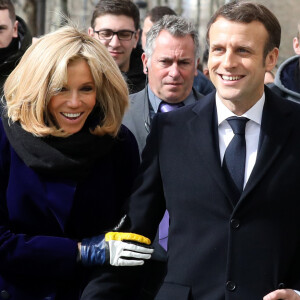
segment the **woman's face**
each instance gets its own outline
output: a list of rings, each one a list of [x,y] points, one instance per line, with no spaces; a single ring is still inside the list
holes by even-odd
[[[83,58],[70,63],[67,68],[67,84],[63,86],[60,92],[51,98],[48,107],[49,112],[55,120],[58,126],[66,132],[72,134],[73,134],[81,130],[84,125],[86,120],[96,104],[96,90],[95,83],[88,64]]]

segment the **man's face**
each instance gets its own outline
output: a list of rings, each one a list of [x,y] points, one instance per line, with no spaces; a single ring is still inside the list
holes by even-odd
[[[9,16],[9,12],[8,9],[3,9],[5,10],[0,10],[0,48],[6,48],[11,42],[13,38],[17,38],[18,36],[18,23],[17,21],[13,24]]]
[[[153,24],[150,19],[150,17],[146,17],[144,21],[143,29],[142,34],[142,48],[145,49],[146,43],[146,36],[149,31],[153,25]]]
[[[262,96],[264,89],[264,80],[265,72],[272,70],[277,61],[278,53],[278,49],[276,48],[269,52],[265,60],[263,57],[264,47],[268,38],[268,34],[262,23],[255,21],[248,23],[241,23],[230,21],[220,16],[212,25],[209,32],[210,50],[208,65],[210,77],[223,103],[232,111],[239,115],[241,115],[254,105]]]
[[[150,87],[156,96],[165,101],[171,103],[177,103],[183,101],[189,94],[191,92],[194,78],[197,74],[193,38],[189,35],[182,37],[175,37],[166,31],[164,30],[160,32],[155,42],[154,49],[149,65],[148,60],[144,53],[142,56],[144,67],[144,72],[147,72],[145,68],[148,68],[148,78]]]
[[[133,19],[124,15],[117,15],[107,14],[96,18],[95,22],[95,26],[94,30],[90,27],[88,31],[89,35],[94,37],[104,44],[116,62],[119,67],[121,71],[126,72],[129,70],[130,61],[130,57],[132,50],[136,47],[138,40],[139,36],[139,32],[137,32],[133,35],[131,40],[119,40],[117,34],[113,35],[112,40],[100,40],[98,34],[93,32],[96,31],[107,29],[111,30],[115,32],[122,30],[126,30],[135,32],[134,21]]]

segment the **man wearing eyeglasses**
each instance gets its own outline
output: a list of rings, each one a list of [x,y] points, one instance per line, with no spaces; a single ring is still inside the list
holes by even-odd
[[[139,29],[140,19],[139,11],[136,5],[130,0],[100,0],[96,6],[92,15],[91,26],[88,30],[89,35],[94,37],[104,44],[112,56],[119,67],[128,85],[130,93],[135,93],[143,89],[145,85],[145,75],[143,72],[143,66],[141,58],[143,51],[141,47],[137,45],[139,37],[140,31]]]

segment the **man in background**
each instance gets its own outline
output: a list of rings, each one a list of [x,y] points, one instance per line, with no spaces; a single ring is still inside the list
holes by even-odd
[[[3,86],[5,81],[8,76],[16,66],[26,50],[31,44],[32,38],[28,28],[23,20],[19,17],[15,15],[15,9],[13,3],[9,0],[0,0],[0,95],[4,94],[3,93]]]
[[[141,59],[143,51],[138,45],[140,30],[140,16],[138,8],[131,0],[100,0],[94,10],[91,21],[91,26],[88,30],[88,34],[94,37],[104,44],[112,56],[119,67],[128,85],[129,91],[131,93],[135,93],[141,90],[145,87],[145,76]]]
[[[144,50],[146,46],[146,36],[149,31],[153,25],[155,23],[160,20],[163,16],[168,15],[177,15],[176,12],[167,6],[157,6],[153,8],[152,8],[147,14],[144,21],[142,33],[142,46]]]
[[[148,12],[144,21],[143,29],[142,34],[142,45],[144,50],[145,50],[146,42],[146,36],[148,32],[153,25],[155,23],[160,20],[163,16],[168,15],[177,15],[175,11],[170,8],[166,6],[157,6],[153,8]],[[215,89],[213,85],[210,80],[208,80],[204,74],[201,71],[197,70],[197,74],[194,78],[193,86],[196,91],[204,95],[206,95],[213,91]]]
[[[140,154],[145,146],[147,136],[150,130],[151,121],[157,112],[163,112],[162,107],[163,104],[169,104],[168,110],[173,110],[179,107],[194,103],[200,99],[203,95],[199,94],[193,87],[194,78],[197,73],[197,67],[200,55],[200,48],[198,39],[198,35],[194,30],[192,25],[182,18],[174,15],[166,15],[161,20],[152,26],[147,36],[147,41],[145,51],[142,56],[144,71],[148,78],[148,85],[141,91],[135,94],[130,95],[130,107],[124,117],[123,122],[134,134],[138,142]]]
[[[145,48],[145,52],[142,56],[144,71],[148,78],[148,84],[145,89],[135,94],[130,95],[130,106],[124,117],[123,122],[131,131],[135,136],[138,143],[140,155],[144,148],[154,115],[158,113],[162,113],[174,110],[196,102],[204,96],[198,93],[193,87],[193,83],[197,70],[200,54],[198,35],[192,24],[180,17],[173,15],[166,15],[151,27],[147,35],[147,39]],[[169,219],[167,210],[159,226],[158,234],[156,235],[154,243],[155,252],[147,268],[146,274],[148,277],[147,283],[144,288],[144,294],[142,299],[151,299],[156,292],[162,281],[166,272],[167,250]]]
[[[274,84],[270,85],[271,89],[278,94],[288,100],[294,101],[295,102],[300,103],[300,43],[299,41],[300,37],[300,22],[298,25],[298,31],[297,35],[293,40],[293,45],[294,51],[296,55],[289,58],[281,64],[276,73]]]

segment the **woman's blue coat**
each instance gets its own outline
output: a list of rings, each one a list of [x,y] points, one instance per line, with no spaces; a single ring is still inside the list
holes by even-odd
[[[25,165],[8,142],[0,119],[0,298],[14,300],[27,300],[54,299],[75,300],[79,298],[81,288],[84,283],[85,269],[76,262],[77,250],[77,242],[84,238],[100,234],[116,225],[121,216],[121,209],[128,195],[139,164],[139,156],[136,142],[132,134],[123,126],[124,138],[118,142],[111,152],[96,163],[86,179],[78,182],[49,178],[40,175]]]

